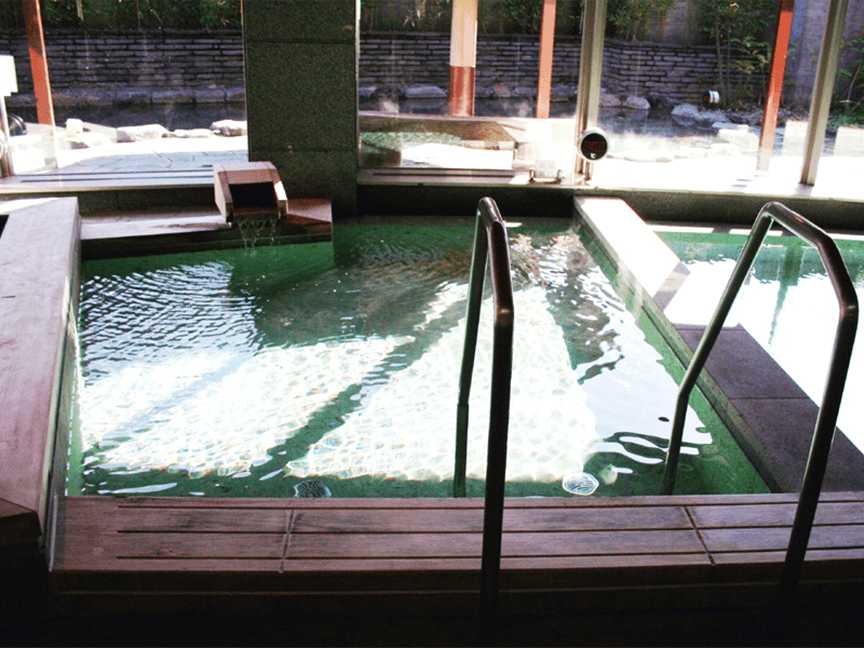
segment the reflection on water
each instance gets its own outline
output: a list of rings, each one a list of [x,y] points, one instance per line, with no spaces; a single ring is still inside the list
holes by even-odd
[[[757,256],[750,277],[743,287],[729,318],[737,320],[818,405],[822,400],[839,315],[836,297],[817,250],[793,235],[769,237]],[[720,234],[681,234],[663,231],[658,233],[679,256],[691,272],[690,280],[706,287],[705,291],[714,306],[731,274],[745,242],[744,235]],[[864,451],[864,401],[856,397],[864,387],[864,344],[859,338],[854,347],[843,400],[838,419],[838,426],[860,450]],[[864,301],[864,241],[839,239],[837,243],[856,290],[859,302]]]
[[[83,379],[78,387],[82,422],[80,468],[83,493],[286,497],[383,495],[390,496],[448,496],[453,472],[456,390],[462,350],[472,227],[342,225],[335,244],[313,244],[86,263],[80,315]],[[572,230],[560,227],[511,230],[516,316],[508,469],[510,494],[575,495],[652,492],[658,482],[676,389],[661,360]],[[491,298],[486,297],[472,395],[468,467],[470,495],[482,493],[491,359]],[[684,452],[697,461],[699,447],[716,448],[715,435],[690,411]],[[698,493],[706,488],[693,470],[682,487]]]

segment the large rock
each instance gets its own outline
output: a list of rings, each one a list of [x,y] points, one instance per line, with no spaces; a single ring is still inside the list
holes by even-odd
[[[6,98],[6,104],[7,108],[11,108],[34,107],[36,104],[35,95],[31,93],[16,93]]]
[[[170,133],[171,138],[172,137],[187,139],[194,138],[208,138],[216,136],[212,130],[204,128],[200,128],[198,129],[178,129]]]
[[[650,103],[652,108],[657,109],[663,109],[670,110],[682,103],[680,100],[665,95],[654,93],[649,93],[647,98]]]
[[[162,91],[156,91],[151,94],[152,104],[195,104],[195,94],[193,90],[164,90]]]
[[[621,100],[616,95],[601,91],[599,98],[599,107],[617,107],[621,106]]]
[[[238,88],[227,88],[225,92],[225,98],[226,102],[230,103],[239,102],[246,102],[246,91],[244,87],[240,87]]]
[[[207,88],[203,89],[197,89],[193,90],[193,94],[196,104],[207,103],[224,103],[226,99],[225,91],[218,88]]]
[[[100,133],[90,132],[82,132],[70,137],[66,138],[65,142],[70,149],[78,149],[95,148],[111,144],[112,140],[106,135]]]
[[[550,101],[555,102],[566,102],[576,95],[576,86],[570,85],[555,85],[551,87]]]
[[[142,90],[124,90],[116,93],[115,98],[118,107],[141,106],[149,106],[151,101],[149,92]]]
[[[762,111],[755,111],[744,116],[745,122],[746,123],[751,126],[761,126],[764,115]]]
[[[94,91],[61,91],[53,93],[52,98],[54,106],[59,107],[94,106],[109,106],[113,104],[114,100],[114,95],[108,92]]]
[[[717,142],[734,144],[742,153],[752,153],[758,151],[759,138],[756,134],[749,131],[749,127],[744,124],[733,129],[729,128],[721,128],[718,132],[716,140]]]
[[[651,105],[647,99],[643,97],[635,96],[628,96],[624,103],[624,107],[627,108],[637,110],[650,110]]]
[[[672,116],[687,120],[695,121],[697,115],[701,112],[699,108],[691,104],[683,103],[675,106],[671,112]]]
[[[160,139],[168,134],[168,130],[163,126],[159,124],[148,124],[150,125],[118,127],[117,132],[117,141],[123,143],[144,141],[155,139]]]
[[[448,93],[444,90],[434,85],[424,85],[416,84],[414,85],[410,85],[405,88],[405,97],[410,99],[429,98],[444,98],[448,96]]]
[[[73,137],[78,135],[84,132],[83,123],[80,119],[74,118],[70,118],[66,120],[65,129],[67,137]]]
[[[223,136],[233,137],[234,136],[242,136],[247,134],[247,122],[227,119],[211,123],[210,130],[218,133]]]
[[[401,86],[394,84],[383,84],[376,87],[375,94],[376,97],[382,97],[396,99],[404,97],[404,90]]]
[[[695,118],[696,123],[701,126],[707,128],[711,127],[713,124],[719,122],[727,123],[726,116],[722,111],[713,110],[715,111],[700,111]]]

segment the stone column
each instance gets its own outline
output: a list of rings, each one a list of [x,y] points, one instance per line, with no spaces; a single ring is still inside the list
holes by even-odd
[[[356,210],[356,179],[358,148],[358,59],[359,45],[357,0],[243,0],[242,7],[246,95],[250,161],[271,161],[278,170],[290,203],[291,198],[326,198],[332,200],[334,218],[352,216]]]

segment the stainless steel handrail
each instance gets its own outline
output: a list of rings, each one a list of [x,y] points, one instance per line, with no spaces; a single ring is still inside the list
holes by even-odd
[[[491,623],[497,608],[503,523],[504,493],[512,363],[514,308],[509,246],[505,225],[495,202],[490,198],[483,198],[479,203],[470,278],[466,333],[459,387],[454,482],[454,497],[464,497],[469,413],[469,399],[487,262],[490,268],[495,307],[490,415],[485,494],[481,572],[480,613],[486,633],[495,631]]]
[[[808,459],[781,577],[777,606],[783,615],[788,610],[800,577],[824,477],[848,370],[858,321],[858,300],[848,271],[834,240],[814,224],[780,203],[772,202],[765,205],[759,213],[718,306],[696,350],[680,387],[664,473],[662,494],[671,494],[674,486],[689,396],[716,340],[740,288],[750,271],[756,256],[773,222],[778,222],[818,250],[839,302],[839,318],[829,370]]]

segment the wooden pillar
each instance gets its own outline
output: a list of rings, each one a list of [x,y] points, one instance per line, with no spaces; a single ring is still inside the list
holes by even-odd
[[[473,116],[474,106],[477,30],[477,18],[478,0],[453,0],[452,11],[450,61],[449,112],[450,116]]]
[[[50,86],[48,69],[41,15],[38,0],[22,0],[24,17],[25,21],[37,109],[39,123],[53,127],[55,125],[52,96]]]
[[[765,105],[760,136],[757,160],[757,170],[767,172],[774,144],[776,126],[780,101],[782,92],[785,69],[794,8],[794,0],[780,0],[778,14],[772,58],[769,87]]]
[[[553,62],[554,41],[556,14],[556,0],[544,0],[541,29],[541,37],[539,55],[539,67],[536,118],[548,118],[550,111],[551,86]]]

